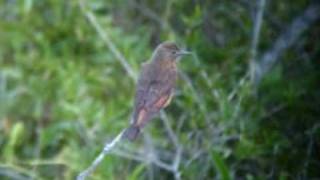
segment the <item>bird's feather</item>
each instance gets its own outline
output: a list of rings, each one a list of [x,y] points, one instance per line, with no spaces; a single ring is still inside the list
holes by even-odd
[[[176,71],[174,67],[162,67],[161,68],[162,64],[150,62],[143,64],[141,73],[139,77],[137,87],[135,101],[135,108],[133,114],[131,123],[137,126],[142,127],[159,112],[162,108],[166,107],[169,103],[173,93],[176,79]]]

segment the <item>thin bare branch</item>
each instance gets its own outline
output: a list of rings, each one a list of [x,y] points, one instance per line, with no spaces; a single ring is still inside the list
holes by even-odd
[[[81,10],[88,20],[90,24],[94,27],[98,34],[106,45],[116,57],[116,58],[121,64],[124,68],[130,77],[135,81],[136,81],[137,77],[135,72],[134,71],[128,63],[124,56],[119,51],[111,40],[108,34],[105,32],[97,21],[96,18],[91,11],[87,10],[86,9],[83,1],[79,0],[79,5]],[[122,132],[117,135],[115,139],[110,143],[106,144],[103,150],[97,157],[93,163],[85,170],[78,175],[77,180],[83,180],[92,173],[101,162],[105,156],[105,155],[109,153],[116,144],[120,141],[123,134],[124,130]]]
[[[124,130],[115,137],[111,142],[106,144],[104,147],[103,151],[99,154],[92,164],[85,170],[78,175],[77,180],[85,180],[87,176],[89,176],[96,168],[101,162],[105,156],[106,155],[114,148],[117,143],[119,143],[123,135],[124,131]]]
[[[168,24],[161,19],[160,16],[153,11],[149,8],[138,2],[134,0],[132,0],[128,2],[131,3],[133,7],[137,9],[140,13],[151,20],[152,20],[158,23],[162,29],[163,28],[166,27]]]
[[[254,74],[254,81],[255,85],[258,85],[265,74],[270,71],[272,67],[276,64],[287,49],[294,45],[296,41],[297,41],[304,31],[308,29],[314,22],[320,18],[320,3],[313,3],[308,6],[301,15],[295,18],[291,24],[278,38],[269,50],[265,52],[263,56],[255,63]]]
[[[261,27],[263,21],[263,17],[265,6],[265,0],[258,0],[257,3],[257,12],[255,18],[253,29],[253,33],[251,45],[250,56],[250,68],[251,78],[253,81],[255,73],[254,75],[256,64],[255,66],[256,60],[257,50],[257,46],[259,42],[260,33]]]
[[[167,116],[162,110],[160,113],[160,116],[164,124],[165,128],[165,129],[168,133],[169,137],[176,148],[180,147],[180,145],[176,136],[169,123],[168,117]]]
[[[131,152],[118,149],[112,152],[112,153],[116,155],[124,158],[141,162],[146,163],[151,163],[165,170],[172,172],[174,171],[172,166],[171,165],[164,162],[163,162],[151,154],[145,152],[137,153],[133,153]]]
[[[162,120],[164,124],[165,128],[168,133],[169,137],[174,145],[176,149],[175,157],[172,163],[172,172],[174,173],[175,177],[175,179],[179,180],[181,179],[179,169],[182,153],[182,145],[180,144],[178,139],[171,127],[169,123],[168,117],[166,115],[163,111],[160,114]]]
[[[29,180],[32,179],[33,175],[33,172],[28,170],[29,169],[25,169],[22,167],[11,164],[1,164],[0,162],[0,175],[7,176],[9,178],[17,178],[18,180],[27,179]],[[38,178],[38,176],[35,176],[35,178]]]
[[[89,22],[95,29],[100,37],[106,45],[115,56],[118,61],[119,61],[126,71],[130,77],[136,81],[137,77],[136,74],[129,64],[125,57],[120,52],[112,41],[107,32],[103,30],[103,29],[99,23],[98,23],[96,18],[91,11],[87,10],[86,9],[83,0],[79,0],[79,4],[82,11],[84,15],[85,15]]]

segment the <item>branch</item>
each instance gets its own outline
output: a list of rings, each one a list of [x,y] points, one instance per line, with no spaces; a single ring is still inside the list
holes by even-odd
[[[164,20],[160,18],[161,17],[149,8],[140,3],[135,0],[130,0],[129,3],[131,3],[133,6],[134,9],[135,7],[138,11],[140,13],[151,20],[154,21],[160,25],[160,28],[164,29],[164,28],[169,25],[164,21]]]
[[[172,172],[174,173],[175,177],[176,180],[180,180],[181,179],[179,170],[179,166],[181,161],[182,151],[182,147],[179,142],[177,137],[173,131],[169,123],[168,118],[164,112],[162,110],[160,113],[160,116],[164,124],[165,128],[168,133],[169,137],[174,145],[176,149],[175,157],[172,163]]]
[[[134,71],[128,63],[126,59],[120,52],[111,40],[108,34],[103,29],[99,23],[97,22],[96,18],[91,11],[86,10],[83,0],[79,0],[79,5],[81,10],[88,20],[90,24],[94,27],[101,39],[111,51],[115,56],[118,61],[119,61],[126,71],[130,77],[136,81],[137,77],[135,72]]]
[[[104,148],[103,150],[89,167],[78,175],[77,180],[85,180],[85,178],[91,174],[101,162],[105,156],[106,155],[110,152],[121,139],[125,130],[124,130],[118,134],[110,143],[105,144]]]
[[[258,85],[265,74],[269,72],[272,68],[279,60],[286,50],[296,43],[296,42],[303,32],[309,28],[320,16],[320,7],[319,3],[314,3],[309,5],[301,15],[295,18],[291,24],[278,38],[269,50],[263,55],[259,61],[256,61],[254,69],[254,81],[255,85]]]
[[[33,178],[31,177],[34,177],[33,172],[28,169],[25,169],[22,167],[17,166],[13,164],[1,164],[0,162],[0,177],[4,176],[8,177],[8,179],[24,180],[28,180]],[[35,176],[36,179],[39,177]]]
[[[257,51],[257,46],[259,42],[261,26],[262,25],[263,17],[265,6],[265,0],[258,0],[257,11],[255,21],[254,20],[253,35],[251,44],[250,57],[250,69],[251,79],[253,79],[254,78],[255,66]]]
[[[4,169],[0,168],[0,177],[5,178],[3,179],[9,178],[7,179],[23,180],[27,180],[31,179],[31,177],[37,178],[35,177],[37,176],[33,176],[33,175],[29,177],[25,176],[24,175],[19,173],[20,172],[15,172],[14,170],[8,169]]]
[[[111,40],[108,34],[102,29],[101,25],[97,22],[96,18],[91,11],[87,10],[86,9],[83,0],[79,0],[79,5],[81,10],[88,20],[89,22],[94,28],[102,40],[115,56],[118,61],[119,61],[126,71],[131,78],[135,81],[136,81],[137,77],[135,72],[134,71],[128,63],[124,56],[119,51]],[[124,132],[124,129],[122,132],[117,135],[115,139],[109,143],[105,145],[103,150],[89,167],[78,175],[77,180],[85,180],[85,178],[91,174],[101,162],[105,156],[106,155],[111,151],[116,144],[120,141],[122,136]]]
[[[257,45],[259,42],[261,26],[263,21],[263,17],[265,6],[265,0],[259,0],[259,1],[256,18],[254,24],[253,36],[251,48],[251,55],[254,59],[255,58],[257,50]]]

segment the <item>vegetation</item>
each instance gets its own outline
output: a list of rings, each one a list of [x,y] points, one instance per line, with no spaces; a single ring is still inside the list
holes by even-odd
[[[84,1],[81,8],[78,0],[61,1],[51,0],[33,1],[1,0],[0,5],[0,179],[73,179],[92,162],[103,147],[104,143],[111,140],[122,130],[128,126],[133,102],[135,83],[134,79],[140,68],[140,64],[148,59],[156,45],[169,39],[193,51],[196,55],[185,58],[178,64],[181,71],[175,99],[163,113],[145,128],[142,136],[135,143],[123,142],[107,156],[89,179],[275,179],[310,179],[320,177],[320,108],[320,45],[319,2],[304,0],[265,1],[224,1],[220,0],[186,1],[114,0],[106,1],[98,0]],[[294,28],[302,33],[293,33],[294,41],[285,41],[289,46],[278,50],[275,44],[280,37],[289,38],[292,23],[300,17],[304,17],[303,22],[308,22],[303,13],[309,9],[310,22]],[[271,56],[275,63],[258,66],[263,56],[275,48],[280,56]],[[258,68],[268,68],[261,77],[256,78]],[[257,17],[260,11],[262,18]]]

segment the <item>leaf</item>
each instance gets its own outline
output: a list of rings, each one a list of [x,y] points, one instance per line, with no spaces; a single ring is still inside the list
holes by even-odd
[[[19,122],[14,125],[12,130],[10,134],[9,142],[9,146],[14,147],[20,143],[21,143],[21,138],[23,138],[24,130],[24,124],[21,122]]]
[[[4,156],[9,162],[12,161],[12,160],[14,156],[14,148],[22,142],[24,131],[24,126],[22,122],[17,122],[19,123],[15,123],[12,129],[9,137],[9,141],[5,148],[4,152],[5,156]]]
[[[140,165],[134,169],[134,170],[130,176],[129,176],[128,180],[136,180],[140,179],[139,177],[144,170],[145,168],[145,164],[142,164]]]
[[[220,154],[214,151],[212,153],[212,158],[214,162],[215,166],[216,169],[219,174],[220,178],[218,179],[226,180],[230,180],[232,179],[227,166],[222,158]]]

